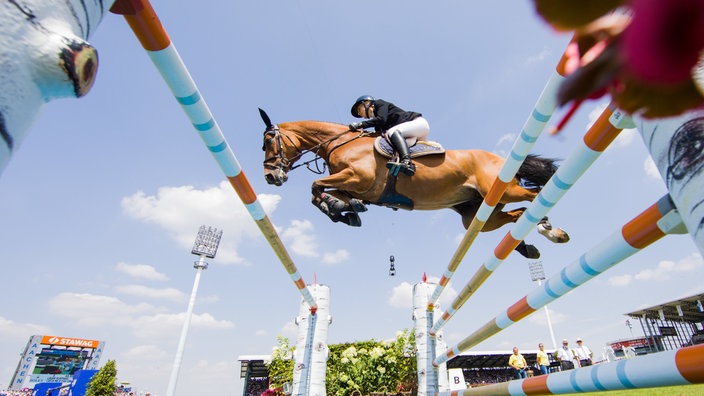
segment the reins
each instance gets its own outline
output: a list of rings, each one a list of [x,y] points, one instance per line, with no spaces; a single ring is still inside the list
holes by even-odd
[[[312,159],[290,167],[288,172],[305,165],[308,170],[316,174],[323,174],[327,169],[327,163],[323,161],[322,170],[318,161],[322,158],[319,153],[320,148],[338,139],[342,136],[353,131],[347,130],[336,135],[328,139],[319,143],[311,148],[302,150],[294,144],[293,140],[288,135],[284,135],[296,150],[297,154],[289,159],[283,157],[283,143],[280,138],[281,134],[277,124],[273,128],[275,136],[280,147],[279,154],[279,158],[284,165],[295,162],[309,152],[314,153],[315,157]],[[374,135],[376,133],[363,130],[351,139],[337,145],[330,149],[329,154],[348,143],[363,137]],[[275,157],[265,159],[265,163]],[[311,164],[315,164],[315,169],[312,168]]]

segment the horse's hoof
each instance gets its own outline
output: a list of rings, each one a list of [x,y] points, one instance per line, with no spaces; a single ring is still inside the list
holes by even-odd
[[[322,193],[320,197],[322,201],[320,205],[326,204],[331,212],[337,213],[341,213],[345,208],[345,203],[339,199],[326,193]]]
[[[361,225],[361,220],[359,216],[355,213],[351,212],[349,212],[342,215],[338,220],[350,226],[356,227],[360,227]]]
[[[539,231],[541,229],[550,230],[552,229],[552,225],[551,224],[548,220],[548,217],[546,216],[542,218],[538,224]]]
[[[528,245],[523,241],[521,241],[518,246],[514,249],[526,258],[531,259],[536,259],[540,258],[540,252],[536,247],[532,245]]]
[[[562,229],[558,228],[551,231],[549,236],[547,236],[552,242],[559,243],[565,243],[569,241],[570,239],[569,235]]]
[[[352,210],[356,213],[364,212],[367,211],[367,208],[360,199],[353,198],[349,200],[349,204]]]

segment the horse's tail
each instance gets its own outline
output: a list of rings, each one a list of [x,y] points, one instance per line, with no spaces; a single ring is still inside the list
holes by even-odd
[[[556,171],[558,167],[555,165],[556,159],[545,158],[535,155],[529,154],[523,162],[516,174],[516,178],[527,187],[542,188],[553,175]]]

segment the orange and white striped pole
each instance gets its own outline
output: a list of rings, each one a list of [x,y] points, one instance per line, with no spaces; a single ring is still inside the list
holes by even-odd
[[[538,138],[551,118],[557,106],[557,92],[560,85],[565,78],[565,65],[567,61],[567,49],[561,58],[546,84],[523,127],[496,179],[484,199],[474,218],[467,229],[464,236],[452,258],[446,270],[429,300],[429,310],[435,304],[474,241],[482,229],[504,193],[508,185],[514,178],[519,168],[532,149]]]
[[[436,393],[440,396],[475,396],[482,395],[505,396],[546,395],[567,394],[628,389],[639,389],[704,383],[704,343],[675,350],[671,350],[642,356],[565,371],[462,390]]]
[[[511,231],[507,233],[484,263],[460,292],[451,305],[439,318],[429,333],[433,336],[459,309],[508,256],[515,248],[534,228],[538,223],[602,153],[624,128],[633,128],[633,121],[611,103],[596,121],[585,135],[583,141],[559,168],[517,222]]]
[[[542,285],[519,300],[486,324],[440,356],[434,361],[434,365],[440,365],[460,353],[478,344],[558,298],[564,295],[668,234],[688,232],[670,196],[666,195],[626,224],[621,229],[581,256]]]
[[[314,315],[317,306],[314,298],[308,289],[251,186],[207,105],[197,88],[185,65],[148,0],[117,0],[109,10],[113,13],[123,15],[186,114],[208,149],[213,156],[283,265]]]

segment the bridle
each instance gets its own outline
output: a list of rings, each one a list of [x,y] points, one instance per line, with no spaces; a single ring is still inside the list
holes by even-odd
[[[266,142],[273,140],[276,145],[275,150],[276,154],[270,157],[265,158],[263,162],[265,168],[276,169],[283,171],[288,170],[292,161],[288,159],[284,156],[284,147],[278,125],[272,125],[267,127],[264,133],[264,143],[262,147],[262,151],[266,151]],[[299,158],[303,154],[291,140],[291,144],[296,147],[297,153],[292,159],[294,161]],[[290,140],[292,139],[286,137]]]
[[[267,127],[264,133],[264,143],[262,150],[266,151],[266,142],[273,140],[275,146],[276,154],[264,159],[264,167],[267,168],[284,172],[288,172],[305,165],[308,170],[316,174],[321,174],[325,172],[327,168],[327,164],[323,161],[322,167],[319,162],[322,158],[319,154],[320,148],[330,143],[351,131],[348,130],[340,133],[308,149],[301,150],[288,135],[281,133],[278,124],[274,124]],[[285,145],[281,135],[283,135],[291,146],[295,148],[297,154],[290,158],[285,158],[284,151]],[[372,134],[371,132],[363,131],[357,135],[357,136],[334,147],[329,151],[331,152],[345,144],[364,136],[368,136]],[[314,153],[315,157],[311,160],[303,162],[294,166],[290,166],[308,152]],[[310,165],[314,163],[314,168]]]

